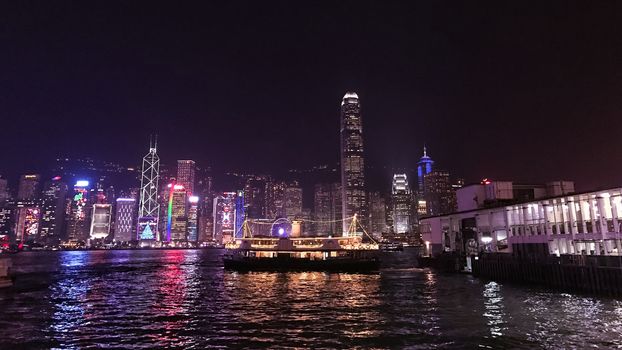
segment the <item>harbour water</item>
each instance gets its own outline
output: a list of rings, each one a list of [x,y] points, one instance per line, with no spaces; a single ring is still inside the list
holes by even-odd
[[[159,348],[395,348],[427,349],[432,348],[609,348],[622,346],[622,301],[610,298],[567,294],[530,287],[522,287],[479,280],[468,275],[444,274],[414,267],[414,253],[408,250],[387,255],[384,267],[377,273],[358,274],[307,272],[283,273],[238,273],[224,270],[221,261],[222,250],[119,250],[105,251],[26,252],[13,255],[14,271],[17,277],[15,288],[0,290],[0,348]]]

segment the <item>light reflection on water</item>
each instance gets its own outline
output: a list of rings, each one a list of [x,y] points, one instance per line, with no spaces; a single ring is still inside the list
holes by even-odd
[[[503,298],[501,292],[501,286],[497,283],[492,281],[485,284],[483,293],[485,309],[484,317],[488,319],[487,324],[490,328],[491,337],[498,337],[503,335],[502,331],[504,330],[505,321],[504,320],[504,311]]]
[[[83,348],[106,346],[125,348],[260,347],[327,348],[585,348],[592,344],[606,349],[622,343],[622,301],[558,293],[481,281],[470,276],[441,274],[431,271],[412,268],[413,259],[407,252],[390,255],[388,265],[380,273],[352,274],[313,272],[289,273],[240,273],[224,271],[218,250],[156,250],[150,251],[98,251],[19,253],[14,262],[18,277],[15,289],[0,291],[0,347]]]

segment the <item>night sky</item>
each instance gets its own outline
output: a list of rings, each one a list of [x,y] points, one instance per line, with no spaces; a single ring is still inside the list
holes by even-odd
[[[135,165],[147,151],[150,133],[159,133],[163,163],[185,158],[223,170],[234,169],[269,173],[339,161],[339,110],[342,94],[351,89],[359,94],[362,104],[365,145],[372,176],[388,179],[393,168],[413,169],[425,144],[437,165],[473,182],[485,177],[526,182],[562,179],[576,180],[578,189],[622,185],[622,3],[601,1],[563,2],[436,2],[291,1],[211,2],[100,2],[2,1],[0,8],[0,173],[9,176],[46,170],[57,155],[85,156]]]

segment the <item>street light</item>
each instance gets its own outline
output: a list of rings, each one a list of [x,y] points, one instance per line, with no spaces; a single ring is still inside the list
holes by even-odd
[[[481,240],[484,245],[484,251],[488,252],[489,251],[490,251],[489,245],[492,241],[492,237],[488,236],[483,236],[482,238],[481,236]]]

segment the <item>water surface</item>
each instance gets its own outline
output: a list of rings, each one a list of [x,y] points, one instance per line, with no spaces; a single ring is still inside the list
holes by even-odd
[[[358,274],[307,272],[285,273],[239,273],[222,270],[221,250],[127,250],[117,251],[25,252],[13,256],[17,279],[15,288],[0,291],[0,348],[24,347],[31,348],[209,348],[409,348],[413,349],[456,348],[611,348],[622,344],[622,302],[614,299],[567,294],[477,280],[469,275],[441,274],[425,269],[413,268],[415,255],[408,251],[387,255],[385,266],[378,273]]]

